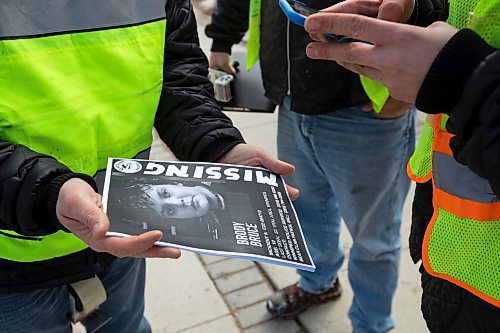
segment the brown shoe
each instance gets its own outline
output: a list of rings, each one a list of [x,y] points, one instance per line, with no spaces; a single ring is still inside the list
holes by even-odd
[[[298,282],[278,291],[269,298],[266,305],[268,311],[274,316],[280,318],[292,318],[312,306],[316,305],[337,299],[341,296],[341,288],[337,278],[332,288],[321,294],[313,294],[305,291],[299,287]]]

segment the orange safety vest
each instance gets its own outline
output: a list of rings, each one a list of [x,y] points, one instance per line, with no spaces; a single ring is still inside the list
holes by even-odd
[[[487,180],[480,177],[454,159],[449,143],[453,135],[444,129],[443,115],[428,116],[427,123],[434,131],[431,162],[432,166],[433,201],[434,213],[428,226],[424,237],[422,258],[424,266],[427,272],[432,275],[454,283],[495,306],[500,307],[500,201],[493,192]],[[417,179],[408,167],[410,177],[419,182],[425,181],[427,177]]]
[[[447,115],[429,115],[415,152],[408,164],[408,174],[412,180],[421,183],[432,180],[434,213],[425,233],[422,252],[422,261],[427,272],[432,275],[454,283],[495,306],[500,307],[500,203],[487,180],[477,175],[466,166],[459,163],[454,159],[449,144],[453,135],[446,131]],[[470,28],[495,47],[500,47],[500,0],[450,0],[450,15],[448,23],[458,28]]]

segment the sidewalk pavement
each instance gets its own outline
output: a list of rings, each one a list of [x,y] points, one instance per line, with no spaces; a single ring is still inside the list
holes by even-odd
[[[270,318],[265,308],[265,300],[275,291],[297,281],[298,276],[292,268],[256,263],[250,261],[212,256],[203,256],[184,251],[180,260],[151,259],[147,260],[146,315],[152,326],[154,333],[210,333],[214,332],[235,333],[241,332],[250,333],[291,333],[300,332],[321,333],[325,332],[350,333],[352,329],[347,314],[353,296],[348,281],[346,264],[352,242],[346,228],[342,228],[341,238],[346,251],[346,259],[339,276],[344,291],[341,298],[314,308],[300,315],[297,319],[283,320]],[[393,311],[396,323],[395,333],[418,333],[427,332],[420,310],[420,287],[418,267],[411,262],[407,242],[409,234],[413,188],[411,188],[405,206],[402,234],[402,245],[401,268],[398,286],[393,304]],[[256,114],[233,112],[227,114],[241,131],[248,142],[262,147],[276,155],[277,114]],[[204,35],[204,27],[211,19],[206,15],[197,12],[200,40],[201,44],[205,51],[210,49],[210,41]],[[152,158],[157,159],[173,159],[172,155],[164,144],[156,138]]]

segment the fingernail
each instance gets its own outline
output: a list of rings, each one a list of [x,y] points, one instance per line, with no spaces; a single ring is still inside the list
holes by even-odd
[[[318,51],[316,47],[309,45],[308,45],[306,49],[306,53],[308,57],[313,58],[317,57],[318,53]]]
[[[309,31],[315,30],[319,29],[320,25],[320,23],[315,19],[311,19],[307,22],[307,26],[306,26]]]

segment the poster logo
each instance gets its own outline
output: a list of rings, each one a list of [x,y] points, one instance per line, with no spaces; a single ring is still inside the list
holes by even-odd
[[[136,173],[142,170],[142,165],[138,162],[130,160],[120,160],[114,163],[114,169],[118,171],[123,173],[130,174]]]

